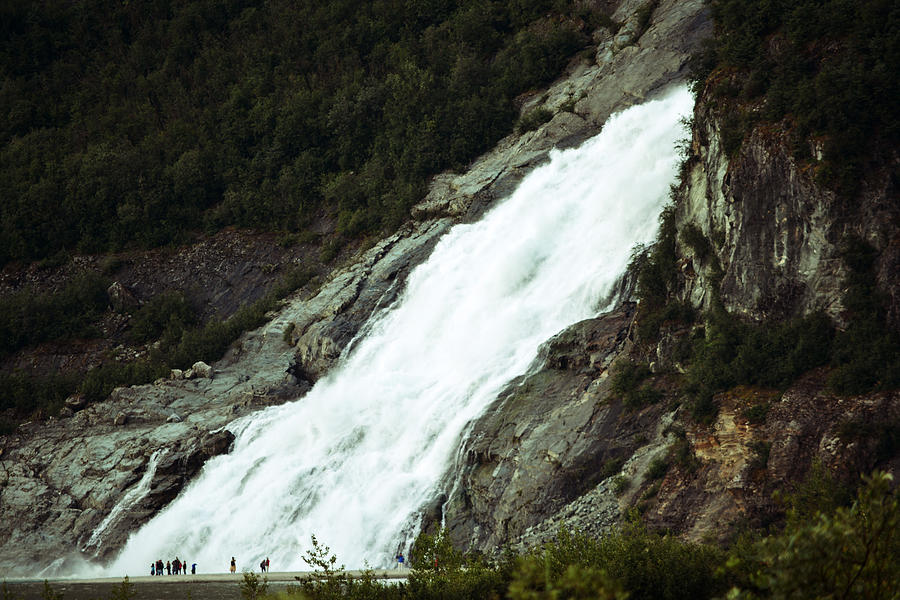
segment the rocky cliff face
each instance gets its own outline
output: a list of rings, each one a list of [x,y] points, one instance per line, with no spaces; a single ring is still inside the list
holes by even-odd
[[[793,158],[782,133],[770,127],[755,129],[734,157],[724,155],[718,121],[710,107],[701,103],[696,112],[690,160],[676,217],[679,232],[689,226],[697,228],[710,242],[711,256],[703,257],[685,244],[680,245],[684,290],[682,299],[699,308],[709,308],[713,257],[723,268],[719,289],[725,309],[753,320],[781,319],[820,310],[842,323],[845,269],[839,254],[839,243],[850,232],[872,243],[881,255],[878,280],[880,287],[897,297],[897,225],[900,209],[895,201],[897,192],[887,172],[872,173],[858,202],[851,206],[814,182],[816,164],[802,164]]]

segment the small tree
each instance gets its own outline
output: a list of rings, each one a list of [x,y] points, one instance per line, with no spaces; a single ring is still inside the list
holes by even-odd
[[[329,547],[319,543],[316,537],[311,535],[312,549],[306,551],[303,560],[314,570],[310,577],[301,582],[301,587],[304,594],[313,599],[339,599],[343,597],[343,593],[347,586],[349,580],[345,571],[344,565],[337,566],[337,557],[332,553]]]
[[[119,586],[114,587],[110,592],[109,596],[110,600],[129,600],[135,597],[137,592],[134,585],[130,583],[129,578],[126,576]],[[62,597],[60,596],[52,596],[57,599]]]
[[[242,597],[248,600],[254,600],[265,596],[268,588],[267,578],[260,580],[259,576],[254,573],[246,570],[243,574],[243,581],[239,584]]]

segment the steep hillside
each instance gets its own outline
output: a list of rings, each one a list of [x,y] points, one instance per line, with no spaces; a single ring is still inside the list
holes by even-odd
[[[435,498],[421,507],[422,529],[445,527],[456,546],[492,554],[505,544],[529,546],[554,537],[562,524],[598,534],[629,516],[695,540],[728,542],[743,530],[778,526],[786,512],[776,493],[792,491],[838,503],[874,467],[900,474],[900,354],[898,348],[900,248],[894,82],[877,75],[896,72],[896,9],[891,2],[825,3],[843,29],[809,3],[654,0],[589,4],[610,19],[589,23],[592,51],[569,62],[565,74],[544,90],[519,96],[521,127],[459,171],[444,171],[429,180],[427,191],[394,234],[363,244],[336,269],[262,310],[263,325],[240,336],[214,365],[114,391],[106,402],[77,407],[47,422],[27,424],[0,438],[0,564],[11,567],[26,562],[72,572],[84,561],[108,561],[123,545],[128,535],[169,503],[211,457],[230,451],[233,419],[302,395],[334,366],[374,311],[395,301],[411,269],[426,259],[442,234],[455,224],[475,220],[555,149],[572,146],[597,133],[611,113],[660,94],[669,84],[688,82],[692,68],[698,98],[681,172],[654,246],[637,250],[613,311],[575,324],[547,341],[529,372],[512,381],[471,427]],[[275,250],[270,239],[245,244],[260,251],[249,259],[223,241],[222,277],[250,300],[288,260],[307,267],[318,250],[307,244]],[[869,69],[854,85],[884,85],[882,102],[866,102],[860,133],[841,126],[860,118],[857,108],[816,109],[848,67],[846,57]],[[344,172],[328,190],[358,200],[356,175]],[[149,492],[123,507],[122,500],[145,479]],[[228,297],[213,292],[207,301],[227,303]],[[147,285],[138,271],[131,286]],[[353,223],[354,206],[340,227]]]

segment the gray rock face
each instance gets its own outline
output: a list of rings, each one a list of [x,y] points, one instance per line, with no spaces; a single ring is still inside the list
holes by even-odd
[[[621,403],[609,401],[608,365],[628,346],[627,334],[633,315],[633,306],[627,305],[622,310],[576,324],[547,342],[541,351],[540,368],[514,381],[474,424],[460,454],[459,462],[448,476],[445,490],[448,500],[443,506],[443,517],[453,540],[463,546],[488,552],[523,535],[528,529],[554,516],[558,511],[618,471],[618,467],[608,474],[603,467],[623,462],[635,452],[634,435],[657,414],[653,411],[636,417],[624,416]],[[606,509],[614,519],[619,514],[615,497]]]
[[[696,124],[692,150],[694,157],[688,174],[683,202],[678,207],[676,225],[680,232],[690,225],[698,228],[711,243],[712,250],[724,271],[719,290],[726,309],[753,320],[781,319],[821,309],[838,323],[843,323],[842,304],[844,268],[838,249],[843,236],[853,232],[883,251],[879,282],[894,297],[898,288],[897,271],[889,267],[897,255],[892,224],[900,217],[900,207],[891,197],[889,176],[874,177],[860,204],[848,208],[831,193],[816,184],[809,169],[800,169],[780,136],[756,129],[731,161],[723,152],[716,119],[707,108],[699,107],[695,119]],[[684,279],[684,299],[700,309],[709,308],[714,276],[711,259],[701,260],[691,248],[680,242]]]

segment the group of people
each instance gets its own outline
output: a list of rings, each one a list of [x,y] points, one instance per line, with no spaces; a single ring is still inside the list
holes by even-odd
[[[174,561],[166,561],[164,564],[161,558],[152,563],[150,572],[151,576],[158,575],[187,574],[188,565],[187,561],[182,561],[175,557]],[[196,563],[191,565],[191,574],[196,574]]]

